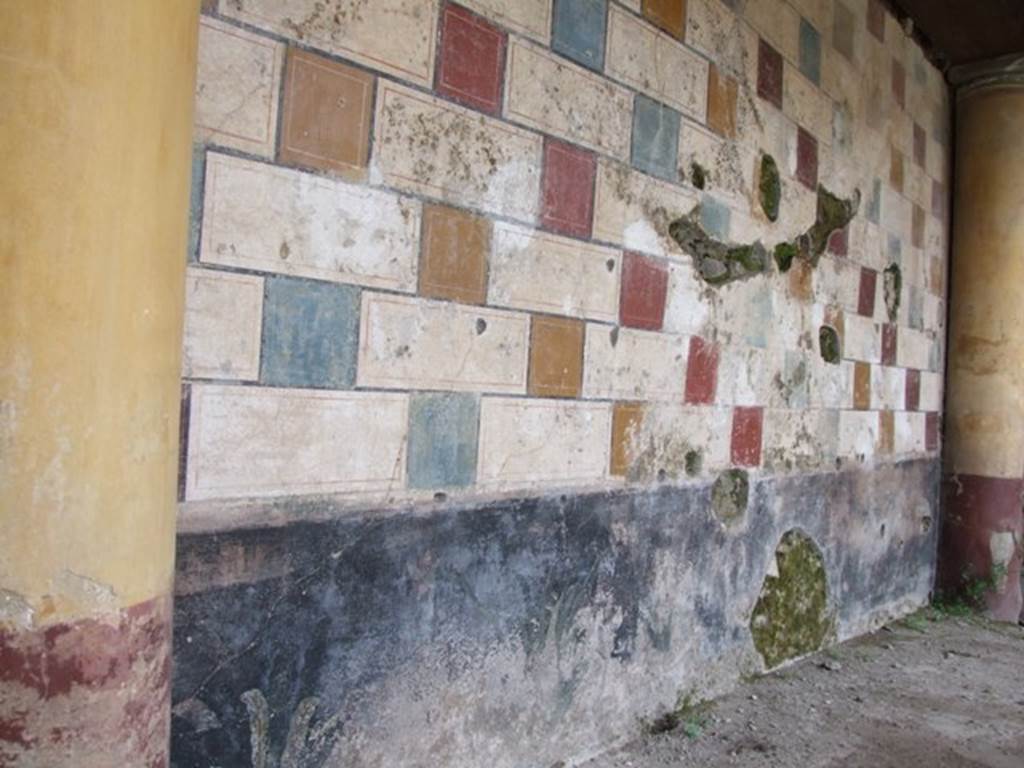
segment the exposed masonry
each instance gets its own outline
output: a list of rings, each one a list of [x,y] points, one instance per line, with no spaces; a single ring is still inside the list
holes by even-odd
[[[887,398],[871,382],[940,371],[942,361],[948,105],[940,77],[885,15],[881,41],[855,1],[834,16],[813,5],[748,2],[741,18],[718,0],[694,0],[678,18],[654,3],[646,20],[632,4],[565,3],[481,1],[464,7],[421,0],[336,5],[342,21],[304,0],[223,0],[201,18],[193,231],[184,371],[190,408],[183,451],[185,501],[323,492],[386,503],[427,496],[708,476],[731,466],[738,446],[721,443],[712,425],[750,418],[736,409],[762,408],[762,447],[771,471],[808,467],[802,455],[808,441],[822,449],[820,466],[935,451],[917,404]],[[464,391],[478,445],[448,456],[460,466],[410,469],[410,438],[447,440],[443,417],[422,425],[409,397],[422,391]],[[670,222],[687,221],[725,249],[726,273],[673,240]],[[347,444],[317,425],[334,424],[380,447],[387,468],[336,456]],[[782,413],[824,411],[795,443]],[[715,284],[754,272],[766,278],[709,290],[697,273]],[[845,196],[853,205],[819,226]],[[856,209],[856,189],[867,189],[867,204]],[[671,78],[651,62],[673,61]],[[683,423],[692,425],[682,441],[671,435]]]

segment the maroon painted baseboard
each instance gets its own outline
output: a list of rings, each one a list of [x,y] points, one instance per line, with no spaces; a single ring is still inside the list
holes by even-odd
[[[973,581],[990,579],[994,573],[991,543],[993,533],[1008,532],[1015,534],[1018,546],[1007,567],[1003,589],[986,593],[985,600],[991,617],[1005,621],[1016,621],[1021,617],[1022,599],[1020,581],[1024,527],[1021,496],[1024,491],[1024,479],[1012,479],[960,474],[943,477],[943,527],[940,543],[938,573],[940,590],[949,594],[961,593]]]
[[[91,618],[22,630],[0,630],[0,767],[47,766],[164,768],[168,763],[171,626],[171,598],[159,597],[102,618]]]

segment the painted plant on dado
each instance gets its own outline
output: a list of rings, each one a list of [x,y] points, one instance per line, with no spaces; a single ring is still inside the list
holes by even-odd
[[[204,3],[200,34],[192,227],[185,335],[173,735],[175,765],[504,766],[567,764],[614,744],[687,694],[711,695],[737,679],[921,604],[931,588],[943,362],[949,104],[942,78],[877,0],[464,0],[222,0]]]

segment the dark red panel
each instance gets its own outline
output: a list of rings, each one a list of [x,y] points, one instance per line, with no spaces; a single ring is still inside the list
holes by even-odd
[[[698,336],[693,336],[690,340],[685,386],[685,402],[692,404],[713,404],[716,395],[719,357],[718,346]]]
[[[543,185],[541,223],[545,229],[580,238],[588,238],[591,232],[594,192],[594,182],[596,174],[596,158],[592,152],[552,139],[546,139],[544,147]]]
[[[625,252],[622,269],[620,303],[620,321],[624,326],[650,330],[658,330],[662,328],[667,293],[668,275],[667,267],[657,260],[632,252]]]
[[[458,6],[449,4],[445,6],[441,18],[440,45],[436,78],[436,91],[461,103],[494,114],[500,112],[503,73],[507,39],[504,33],[478,16]]]

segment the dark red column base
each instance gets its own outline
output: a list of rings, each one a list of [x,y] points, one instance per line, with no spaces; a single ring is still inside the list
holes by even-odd
[[[171,646],[171,598],[162,596],[106,617],[56,624],[39,629],[0,630],[0,766],[7,768],[34,766],[89,768],[164,768],[168,765],[170,652]]]
[[[1024,540],[1024,518],[1021,495],[1024,490],[1024,480],[960,474],[945,477],[943,483],[943,526],[940,542],[938,567],[939,589],[945,594],[963,594],[972,585],[991,581],[994,575],[1000,576],[1001,590],[988,589],[983,596],[989,615],[996,620],[1017,622],[1022,615],[1021,568]],[[1012,533],[1017,545],[1003,575],[993,569],[992,536],[999,533]]]

